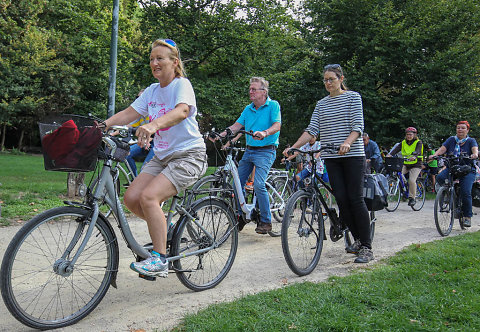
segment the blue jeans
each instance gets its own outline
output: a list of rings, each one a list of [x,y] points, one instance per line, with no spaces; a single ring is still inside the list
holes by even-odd
[[[471,197],[472,187],[476,177],[475,171],[471,170],[473,171],[459,179],[459,186],[460,198],[462,201],[462,208],[463,216],[471,218],[473,214],[472,211],[472,195]],[[448,177],[449,168],[446,168],[436,176],[436,179],[439,184],[443,185]]]
[[[266,223],[271,223],[271,216],[269,198],[265,183],[270,169],[276,157],[276,151],[269,149],[259,149],[255,150],[251,149],[247,149],[239,163],[238,170],[241,187],[243,191],[247,180],[255,165],[254,189],[260,212],[260,221]],[[239,213],[242,214],[240,207],[239,208]]]
[[[154,157],[153,145],[151,145],[149,150],[146,150],[142,148],[137,144],[135,144],[130,146],[130,152],[126,159],[131,168],[133,172],[135,177],[139,174],[137,174],[137,169],[136,164],[134,158],[137,157],[142,156],[146,156],[143,164],[145,164]]]
[[[303,170],[296,174],[299,177],[298,184],[300,188],[304,188],[305,186],[303,180],[311,175],[311,172],[306,168],[303,169]],[[329,183],[329,179],[326,170],[325,170],[323,174],[320,175],[320,177],[324,182]],[[316,182],[316,179],[313,180]]]

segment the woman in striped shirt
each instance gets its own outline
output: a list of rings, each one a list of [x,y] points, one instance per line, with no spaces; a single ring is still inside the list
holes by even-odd
[[[324,67],[323,80],[329,95],[318,101],[308,126],[292,148],[298,148],[308,142],[313,136],[320,135],[320,140],[323,146],[332,143],[340,147],[338,154],[326,153],[322,154],[339,209],[340,217],[348,227],[356,240],[354,244],[346,248],[347,252],[357,254],[356,263],[367,263],[374,259],[371,246],[369,214],[363,198],[363,185],[365,170],[365,155],[363,143],[361,136],[364,128],[363,111],[361,96],[356,92],[348,90],[344,83],[343,71],[340,65],[332,64]],[[288,149],[283,152],[287,153]]]

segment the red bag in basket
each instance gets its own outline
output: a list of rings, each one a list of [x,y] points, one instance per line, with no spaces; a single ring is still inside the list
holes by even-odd
[[[73,120],[69,120],[64,123],[58,128],[54,131],[44,136],[42,140],[42,144],[44,151],[50,158],[50,159],[55,160],[67,155],[77,143],[80,135],[80,133],[74,121]]]

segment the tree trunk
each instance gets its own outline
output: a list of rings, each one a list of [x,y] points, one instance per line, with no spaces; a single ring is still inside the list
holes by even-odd
[[[25,130],[21,128],[20,135],[18,142],[18,151],[22,151],[23,147],[23,142]]]
[[[0,151],[4,151],[4,147],[6,135],[6,125],[4,122],[1,136],[0,149]]]
[[[85,175],[85,173],[73,173],[69,172],[67,178],[67,192],[68,198],[75,198],[75,196],[77,196],[79,186],[84,183]]]

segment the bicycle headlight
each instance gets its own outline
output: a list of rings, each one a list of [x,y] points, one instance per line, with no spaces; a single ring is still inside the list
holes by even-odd
[[[86,194],[87,190],[87,186],[85,184],[81,184],[78,188],[78,196],[80,197],[84,197]]]

